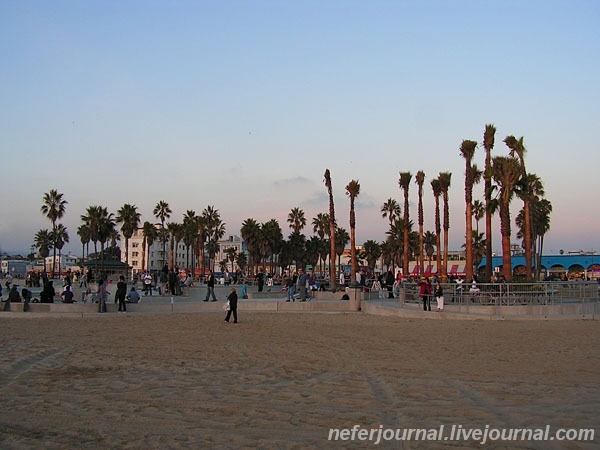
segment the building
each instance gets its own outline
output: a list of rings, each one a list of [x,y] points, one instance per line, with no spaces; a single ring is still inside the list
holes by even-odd
[[[163,243],[157,239],[144,250],[143,228],[138,228],[129,240],[127,256],[125,245],[125,239],[121,235],[121,261],[129,263],[131,276],[138,275],[147,270],[154,274],[159,273],[165,265],[170,266],[170,241],[165,244],[163,249]],[[191,272],[196,276],[200,276],[197,251],[180,240],[174,248],[174,265],[180,269]],[[236,248],[237,254],[243,252],[247,254],[246,243],[239,236],[228,236],[227,239],[219,241],[219,251],[211,262],[213,266],[213,271],[221,272],[221,261],[228,260],[227,248]],[[205,250],[204,259],[204,266],[205,270],[209,268],[209,256]],[[235,271],[238,266],[228,261],[226,270]],[[160,228],[160,224],[156,224],[156,228]]]

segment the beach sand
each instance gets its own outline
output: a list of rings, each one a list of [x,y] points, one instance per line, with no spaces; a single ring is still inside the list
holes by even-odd
[[[82,448],[91,449],[122,448],[374,448],[374,442],[328,441],[329,428],[368,428],[438,428],[443,424],[449,436],[451,426],[504,428],[509,427],[596,428],[596,442],[496,442],[484,448],[596,448],[600,439],[598,424],[600,413],[600,324],[596,321],[455,321],[411,320],[354,313],[241,313],[240,324],[225,324],[221,313],[138,315],[107,314],[93,317],[1,318],[2,350],[0,354],[1,448]],[[382,442],[377,448],[482,448],[476,441]]]

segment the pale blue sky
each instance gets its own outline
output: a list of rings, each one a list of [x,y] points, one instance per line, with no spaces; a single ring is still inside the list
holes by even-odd
[[[171,221],[179,221],[188,208],[200,213],[208,204],[218,208],[230,234],[238,234],[241,223],[249,216],[261,222],[276,218],[288,236],[287,215],[294,206],[304,209],[309,224],[317,213],[329,210],[323,178],[325,168],[331,169],[338,224],[348,229],[348,200],[343,189],[351,179],[358,179],[362,190],[357,202],[357,241],[384,240],[388,222],[381,218],[380,207],[388,197],[404,201],[398,185],[398,171],[426,171],[425,229],[434,230],[433,200],[429,183],[440,171],[452,171],[450,242],[452,249],[460,249],[464,234],[464,162],[458,151],[462,139],[481,140],[486,122],[497,125],[495,155],[508,153],[502,141],[508,134],[526,138],[528,170],[541,176],[554,210],[551,229],[545,241],[545,251],[599,250],[597,193],[600,150],[596,135],[600,117],[600,2],[594,1],[140,1],[41,1],[3,0],[0,4],[0,144],[1,148],[0,249],[28,250],[37,231],[51,226],[39,211],[44,193],[55,188],[70,202],[63,222],[71,234],[70,251],[81,254],[76,228],[89,205],[104,205],[113,213],[126,202],[137,205],[145,220],[154,221],[151,210],[160,199],[169,203],[174,212]],[[417,186],[411,187],[411,217],[416,221]],[[474,160],[483,167],[484,153],[480,146]],[[474,196],[482,198],[483,186],[478,186]]]

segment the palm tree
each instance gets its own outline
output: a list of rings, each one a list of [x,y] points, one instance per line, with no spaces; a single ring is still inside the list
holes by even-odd
[[[412,174],[409,172],[400,172],[399,185],[404,193],[404,223],[408,225],[409,219],[409,190],[410,182],[412,178]],[[408,227],[405,226],[404,230],[404,234],[403,269],[403,274],[408,274],[409,258],[409,232]]]
[[[218,251],[218,246],[217,242],[225,235],[225,223],[221,220],[219,210],[214,208],[214,206],[210,205],[202,211],[202,230],[204,234],[201,246],[203,251],[204,247],[204,243],[206,243],[209,254],[209,265],[212,271],[211,260],[215,255],[214,250]],[[210,251],[207,245],[210,244]],[[213,245],[209,243],[214,242]],[[213,252],[211,257],[211,251]]]
[[[511,252],[511,234],[510,211],[510,203],[514,194],[514,189],[521,175],[521,170],[519,161],[513,157],[508,157],[498,156],[493,158],[492,163],[493,178],[499,187],[499,210],[501,226],[503,261],[503,274],[506,281],[512,281]]]
[[[475,200],[473,203],[472,209],[472,213],[474,218],[476,222],[476,230],[478,234],[479,232],[479,222],[484,216],[486,212],[485,205],[481,200]]]
[[[175,257],[177,241],[180,240],[182,235],[181,230],[181,224],[173,222],[169,222],[166,226],[169,236],[170,240],[169,263],[170,270],[174,270],[175,266]]]
[[[117,215],[115,218],[116,223],[121,223],[121,231],[125,240],[125,260],[128,271],[129,269],[129,255],[128,251],[129,247],[129,240],[138,228],[140,223],[141,214],[137,210],[137,206],[129,204],[125,204],[117,211]]]
[[[485,233],[486,237],[486,260],[485,279],[488,283],[491,279],[492,273],[492,210],[491,206],[492,196],[492,178],[493,176],[491,158],[491,152],[494,146],[496,129],[493,124],[486,124],[483,139],[483,144],[486,154],[485,160],[484,177],[485,182],[484,186],[484,190],[486,229]]]
[[[94,244],[94,256],[96,264],[95,265],[97,270],[98,249],[97,244],[100,240],[100,235],[102,224],[104,217],[104,209],[100,206],[89,206],[86,210],[85,214],[81,215],[81,219],[84,225],[88,228],[89,232],[89,238]],[[88,258],[89,256],[89,250],[88,252]]]
[[[183,239],[186,246],[186,266],[187,270],[192,270],[192,268],[195,268],[194,259],[194,255],[196,250],[198,235],[198,218],[194,210],[187,210],[183,217],[183,223],[184,235]],[[190,250],[192,250],[192,262],[190,266],[189,259]]]
[[[449,203],[448,192],[450,187],[451,181],[451,172],[440,172],[439,179],[440,187],[444,204],[443,226],[444,234],[444,253],[442,265],[442,277],[447,277],[448,253],[448,233],[450,225],[449,214]]]
[[[334,262],[336,251],[336,230],[335,211],[332,188],[332,183],[329,169],[326,169],[324,176],[324,181],[328,191],[329,199],[329,216],[330,222],[329,221],[330,254],[330,286],[332,291],[336,292],[336,284],[337,280],[336,275],[336,271]]]
[[[257,262],[255,258],[258,253],[258,247],[261,231],[259,223],[255,219],[249,218],[242,223],[240,231],[242,237],[246,243],[250,259],[250,264],[254,266]]]
[[[36,234],[34,238],[34,246],[38,249],[40,257],[42,257],[44,262],[44,272],[46,272],[46,259],[49,255],[52,244],[52,238],[49,231],[46,229],[40,229]]]
[[[149,269],[150,264],[148,259],[148,266],[146,266],[146,249],[151,247],[158,235],[156,227],[150,222],[146,221],[143,225],[142,230],[143,235],[142,256],[142,269]]]
[[[269,259],[273,268],[276,258],[278,262],[282,248],[283,244],[283,234],[280,225],[276,219],[272,219],[267,222],[263,223],[261,227],[264,237],[266,241],[269,254]]]
[[[473,279],[473,228],[472,226],[473,214],[472,210],[473,202],[472,196],[473,186],[476,182],[476,178],[478,174],[480,179],[481,173],[477,170],[477,166],[472,164],[472,160],[477,146],[477,142],[470,140],[463,140],[460,147],[461,156],[465,159],[465,201],[466,207],[465,211],[466,229],[465,235],[466,239],[465,247],[466,253],[466,280],[469,284]]]
[[[426,254],[427,254],[430,265],[432,262],[432,257],[434,253],[434,248],[436,245],[436,239],[440,236],[436,236],[435,232],[430,231],[428,231],[424,233],[424,249]]]
[[[531,223],[530,210],[529,206],[531,195],[529,191],[529,187],[525,182],[522,187],[520,196],[523,202],[524,216],[524,224],[525,258],[526,262],[525,266],[526,272],[526,282],[532,282],[532,253],[531,230]],[[504,139],[504,143],[510,148],[510,155],[513,156],[517,155],[520,163],[521,171],[521,177],[526,180],[527,174],[525,164],[525,156],[526,150],[523,137],[517,140],[514,136],[508,136]]]
[[[381,207],[382,218],[388,218],[389,222],[389,227],[391,228],[393,223],[395,219],[400,217],[401,211],[400,206],[395,199],[389,198]]]
[[[441,240],[440,236],[441,234],[440,211],[440,197],[442,193],[439,177],[431,181],[431,185],[433,193],[435,200],[435,225],[436,245],[436,274],[440,274],[442,269],[441,262],[441,256],[442,252],[441,245]]]
[[[51,221],[53,234],[50,236],[55,236],[56,227],[57,221],[65,215],[67,201],[63,199],[63,194],[52,188],[49,192],[44,194],[43,199],[43,203],[41,207],[41,212]],[[52,278],[54,278],[56,254],[56,246],[53,242],[53,253],[52,274]]]
[[[327,254],[327,250],[323,251],[323,248],[326,247],[325,242],[325,236],[329,234],[329,215],[325,213],[318,213],[316,217],[312,221],[313,228],[313,232],[316,233],[321,241],[320,250],[320,258],[321,262],[320,271],[322,274],[323,270],[323,264]]]
[[[238,255],[238,249],[235,247],[227,247],[229,248],[225,249],[225,253],[227,256],[228,261],[232,262],[231,263],[232,272],[236,272],[235,271],[234,263]]]
[[[356,250],[356,239],[355,234],[356,228],[355,205],[355,198],[359,195],[360,191],[360,185],[358,180],[351,180],[345,188],[346,192],[350,199],[350,219],[349,226],[350,224],[351,250],[351,263],[352,273],[356,273],[357,269]]]
[[[341,256],[344,251],[346,246],[350,240],[350,237],[348,233],[344,228],[336,227],[335,236],[335,253],[338,257],[338,267],[337,271],[341,270]],[[335,263],[331,263],[334,268],[333,273],[333,279],[330,275],[330,284],[332,279],[333,280],[337,281],[335,275],[336,271],[335,267]],[[335,256],[333,260],[335,262]]]
[[[55,247],[59,252],[59,274],[63,275],[62,274],[61,265],[62,267],[62,249],[65,243],[69,243],[69,236],[67,230],[65,226],[61,224],[57,224],[55,230],[51,233],[53,242]]]
[[[85,225],[87,224],[83,224],[78,227],[78,229],[77,233],[80,238],[80,241],[82,245],[82,259],[86,258],[85,257],[85,253],[86,245],[89,245],[90,239],[90,231],[89,226]],[[89,253],[89,247],[88,249],[88,255]]]
[[[527,202],[530,213],[530,224],[532,252],[532,257],[535,267],[536,281],[539,276],[538,258],[536,251],[537,238],[538,238],[534,229],[534,215],[539,213],[533,211],[533,208],[539,206],[539,201],[545,194],[544,186],[540,178],[536,175],[530,173],[520,179],[515,192],[518,197]],[[526,246],[525,235],[525,208],[523,207],[516,218],[516,223],[519,229],[516,237],[523,239],[523,246]]]
[[[552,210],[552,203],[546,199],[536,199],[531,203],[532,231],[533,236],[537,241],[537,253],[538,257],[536,259],[536,280],[539,279],[541,268],[541,257],[543,253],[543,242],[545,234],[550,230],[550,217]]]
[[[287,221],[289,225],[293,232],[299,233],[306,225],[307,221],[303,210],[295,206],[288,215]]]
[[[381,246],[377,242],[373,240],[367,240],[363,245],[363,250],[360,255],[360,258],[366,260],[370,271],[373,272],[375,268],[377,259],[381,256],[382,252]],[[351,273],[357,273],[355,271]]]
[[[419,234],[419,253],[418,258],[420,269],[420,275],[423,276],[424,274],[424,232],[423,227],[424,223],[423,202],[423,186],[425,178],[425,174],[423,170],[419,170],[416,175],[415,181],[418,186],[418,212]]]
[[[171,217],[172,210],[167,202],[160,200],[156,205],[153,211],[153,215],[160,221],[161,225],[161,230],[163,230],[160,235],[160,238],[163,245],[162,248],[162,255],[161,266],[165,265],[166,259],[166,243],[168,238],[168,234],[164,231],[165,229],[165,221]]]

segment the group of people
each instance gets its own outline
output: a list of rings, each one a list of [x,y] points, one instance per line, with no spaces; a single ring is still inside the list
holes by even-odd
[[[431,298],[434,297],[437,302],[437,307],[436,312],[443,312],[444,308],[444,295],[442,286],[438,277],[434,276],[430,283],[429,277],[425,277],[418,281],[419,291],[419,297],[422,299],[424,311],[431,311]]]
[[[286,302],[295,302],[296,296],[297,294],[300,302],[310,301],[311,297],[311,291],[315,291],[320,289],[319,283],[313,271],[309,275],[302,269],[298,269],[298,271],[290,275],[286,274],[284,277],[284,289],[286,293]]]

